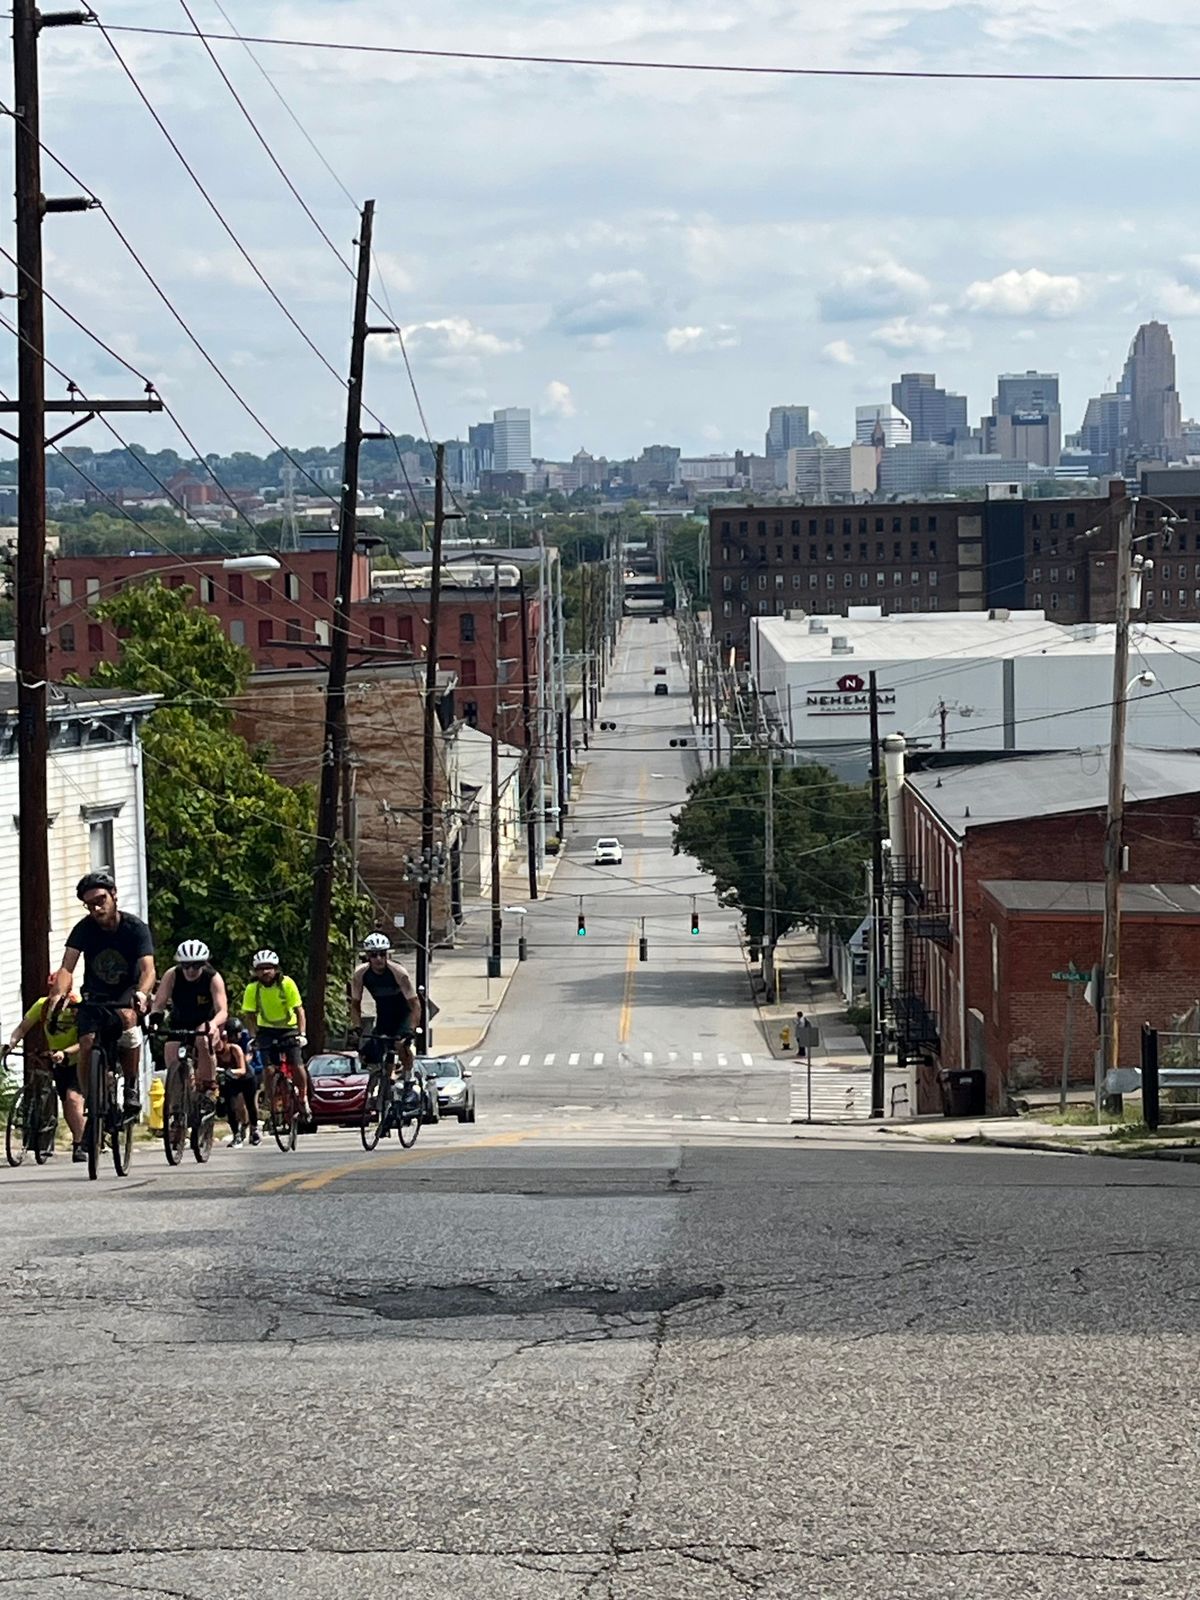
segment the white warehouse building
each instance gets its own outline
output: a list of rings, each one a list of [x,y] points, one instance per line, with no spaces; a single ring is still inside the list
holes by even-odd
[[[1113,625],[1057,625],[1039,611],[881,615],[877,607],[850,608],[846,616],[756,618],[751,623],[750,671],[797,759],[822,762],[848,778],[863,778],[869,766],[869,673],[876,672],[880,733],[902,732],[915,747],[954,753],[1063,750],[1107,744],[1110,730],[1114,637]],[[1200,624],[1136,621],[1131,630],[1127,736],[1130,744],[1166,750],[1200,750]],[[1154,683],[1138,681],[1142,673],[1153,673]]]

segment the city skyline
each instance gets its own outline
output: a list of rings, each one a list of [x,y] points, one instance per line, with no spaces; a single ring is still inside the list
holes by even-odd
[[[612,455],[634,455],[646,439],[675,438],[689,451],[758,448],[770,404],[808,404],[814,431],[850,438],[856,406],[886,403],[899,370],[937,371],[940,384],[968,398],[972,425],[989,409],[996,373],[1032,368],[1060,373],[1063,433],[1078,429],[1089,399],[1118,387],[1132,329],[1156,316],[1171,325],[1188,414],[1187,375],[1200,367],[1200,257],[1173,196],[1173,171],[1186,164],[1190,125],[1171,114],[1177,93],[1152,87],[826,81],[764,80],[344,56],[260,49],[263,66],[352,194],[376,197],[377,291],[403,327],[430,434],[450,439],[502,406],[530,407],[536,453],[561,460],[585,442]],[[403,39],[372,0],[329,5],[303,0],[290,15],[298,36],[453,47],[469,34],[477,48],[843,68],[1153,71],[1169,29],[1174,71],[1200,65],[1200,43],[1156,0],[1128,22],[1112,0],[1076,0],[1054,9],[1018,0],[993,19],[968,4],[846,0],[833,17],[783,19],[762,0],[748,0],[734,24],[684,0],[667,23],[634,6],[617,13],[584,0],[566,20],[521,4],[500,16],[473,0],[412,7]],[[81,32],[45,58],[45,143],[94,187],[228,375],[277,435],[296,443],[330,437],[341,424],[341,389],[289,328],[186,179],[97,34]],[[116,42],[254,259],[339,373],[346,364],[351,283],[293,202],[195,43],[119,35]],[[139,276],[98,216],[47,225],[47,287],[155,382],[205,449],[269,448]],[[336,243],[348,252],[355,216],[251,62],[234,44],[221,57],[267,137]],[[396,341],[372,341],[367,399],[396,432],[424,433]],[[117,392],[128,375],[52,313],[49,354],[88,392]],[[1083,146],[1123,198],[1119,221],[1099,229],[1088,187],[1071,181]],[[1036,119],[1039,136],[991,171],[974,157],[1011,113]],[[243,0],[234,20],[248,32],[271,34],[276,16],[264,0]],[[417,163],[395,163],[416,125],[438,129]],[[180,442],[167,420],[145,419],[135,436],[151,445]],[[128,0],[122,22],[160,21],[148,0]],[[1177,160],[1151,159],[1169,138]]]

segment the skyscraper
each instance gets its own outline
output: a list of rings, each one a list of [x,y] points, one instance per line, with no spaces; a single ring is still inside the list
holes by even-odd
[[[960,433],[964,437],[968,432],[967,399],[937,386],[934,373],[903,373],[898,383],[892,384],[891,401],[912,424],[912,441],[951,444]]]
[[[1134,338],[1122,377],[1121,391],[1130,398],[1129,448],[1139,456],[1156,456],[1166,460],[1177,459],[1182,455],[1182,425],[1180,400],[1176,385],[1176,367],[1172,341],[1166,325],[1155,321],[1140,326]]]
[[[885,448],[911,444],[913,430],[910,420],[894,404],[880,403],[872,405],[861,405],[856,408],[856,442],[868,444],[878,442]]]
[[[809,407],[794,405],[772,407],[769,414],[769,425],[766,436],[765,455],[771,460],[786,460],[789,449],[809,447],[811,440]]]
[[[1000,374],[992,416],[983,419],[984,450],[1007,459],[1029,462],[1053,469],[1059,462],[1062,440],[1058,374],[1029,370],[1022,374]]]
[[[528,408],[509,407],[495,410],[493,414],[493,470],[497,472],[530,472],[532,468],[531,435],[531,414]]]

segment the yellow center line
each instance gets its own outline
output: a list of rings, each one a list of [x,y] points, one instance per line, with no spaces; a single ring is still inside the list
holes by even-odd
[[[625,1044],[628,1040],[632,1017],[632,1008],[638,949],[638,936],[635,930],[631,933],[628,947],[623,1000],[619,1024],[618,1043]]]
[[[312,1192],[319,1190],[344,1177],[384,1170],[415,1162],[462,1155],[474,1150],[499,1148],[516,1144],[537,1136],[538,1130],[508,1132],[470,1141],[461,1145],[408,1150],[370,1158],[363,1157],[312,1173],[303,1169],[267,1180],[253,1189],[252,1193],[273,1193],[294,1184],[296,1191]]]

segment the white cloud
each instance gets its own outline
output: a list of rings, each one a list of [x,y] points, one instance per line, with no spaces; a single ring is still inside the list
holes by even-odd
[[[1085,297],[1084,281],[1077,275],[1053,275],[1034,267],[1022,272],[1011,269],[989,280],[977,280],[969,285],[963,297],[963,305],[969,311],[991,316],[1059,318],[1069,316],[1079,309]]]
[[[830,364],[840,366],[852,366],[857,365],[857,358],[853,348],[848,341],[841,339],[836,339],[823,346],[821,353],[823,360]]]
[[[611,335],[615,331],[639,327],[649,321],[655,305],[647,277],[640,269],[627,268],[610,272],[595,272],[588,277],[584,289],[557,305],[552,314],[550,327],[562,333],[592,339]]]
[[[663,337],[665,346],[670,354],[683,354],[736,347],[739,341],[736,331],[729,325],[719,324],[711,328],[699,325],[673,327],[668,329]]]
[[[822,319],[828,322],[873,318],[882,315],[916,311],[928,302],[931,290],[928,280],[918,273],[889,258],[880,258],[844,270],[830,287],[821,292],[818,299]]]
[[[872,331],[869,337],[871,343],[889,351],[899,354],[918,352],[934,353],[947,349],[965,349],[970,343],[968,336],[960,330],[952,329],[933,323],[922,323],[906,316],[901,316]]]
[[[541,416],[548,417],[557,417],[565,420],[574,417],[577,409],[570,386],[561,380],[552,380],[545,387],[542,404],[539,410]]]
[[[466,317],[450,317],[410,325],[404,328],[404,338],[411,357],[419,355],[424,363],[437,366],[456,367],[468,362],[515,353],[522,349],[521,341],[515,339],[507,340],[478,327]],[[370,348],[390,360],[402,359],[400,343],[394,336],[372,342]]]

